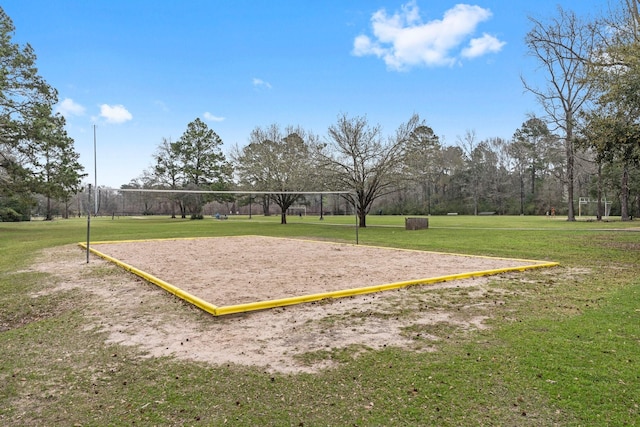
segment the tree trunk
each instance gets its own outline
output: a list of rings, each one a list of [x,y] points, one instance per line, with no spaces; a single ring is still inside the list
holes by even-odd
[[[522,172],[520,172],[520,215],[524,215],[524,177]]]
[[[474,204],[474,215],[476,216],[478,215],[478,211],[479,197],[477,190],[476,191],[475,189],[473,198]]]
[[[360,209],[359,208],[357,213],[358,215],[359,227],[362,228],[366,228],[366,213],[364,210]]]
[[[367,211],[366,207],[367,205],[365,201],[366,199],[365,193],[357,189],[355,198],[351,200],[345,198],[345,214],[348,214],[349,206],[353,203],[354,213],[358,219],[358,226],[361,228],[366,228],[366,219]]]
[[[531,194],[535,196],[535,179],[536,173],[535,162],[532,162],[531,171]]]
[[[567,184],[568,206],[567,221],[575,221],[574,198],[574,152],[572,130],[570,124],[567,128],[566,137],[567,139],[565,143],[566,145],[567,177]],[[571,119],[570,117],[567,121],[568,123]]]
[[[51,210],[51,199],[48,195],[47,197],[47,201],[46,214],[45,220],[49,221],[53,219],[52,217]]]
[[[262,200],[262,204],[263,212],[264,216],[270,216],[270,200],[268,196],[264,196]]]
[[[598,161],[597,190],[597,221],[601,221],[603,216],[602,193],[602,163]]]
[[[431,178],[427,183],[427,213],[430,217],[431,213],[431,193],[432,193],[431,189],[432,185],[431,182]]]
[[[623,169],[621,181],[621,192],[620,196],[621,208],[621,221],[629,221],[630,219],[628,211],[629,186],[628,182],[629,178],[628,165],[625,163]]]
[[[281,212],[281,224],[287,224],[286,214],[286,210],[283,209]]]

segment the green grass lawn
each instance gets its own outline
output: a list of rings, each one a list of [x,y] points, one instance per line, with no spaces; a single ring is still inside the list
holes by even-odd
[[[169,358],[142,358],[136,348],[105,343],[105,334],[87,328],[83,313],[88,304],[81,290],[48,293],[33,298],[53,277],[27,269],[38,259],[40,250],[86,240],[87,218],[46,222],[0,223],[0,424],[8,426],[141,425],[248,425],[343,426],[347,425],[530,426],[553,425],[586,426],[638,425],[640,417],[640,229],[637,222],[566,222],[562,218],[430,216],[428,230],[404,231],[404,217],[369,216],[367,229],[358,229],[359,244],[555,261],[562,263],[554,272],[532,270],[500,281],[502,302],[488,321],[490,328],[465,333],[451,328],[437,344],[436,352],[416,352],[395,348],[366,351],[353,358],[356,349],[342,348],[338,342],[331,356],[340,361],[338,367],[311,374],[268,374],[263,369],[232,365],[215,366]],[[356,242],[354,217],[289,217],[289,225],[279,225],[279,216],[196,221],[156,217],[124,218],[99,217],[91,220],[92,241],[206,236],[265,235]],[[460,291],[449,304],[464,304],[470,296]]]

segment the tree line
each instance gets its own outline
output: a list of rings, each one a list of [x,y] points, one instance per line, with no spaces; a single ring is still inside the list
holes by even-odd
[[[21,46],[11,41],[15,29],[11,20],[0,7],[0,221],[14,221],[29,218],[36,205],[38,196],[45,201],[45,218],[51,219],[53,202],[65,204],[68,208],[74,194],[80,192],[84,169],[79,162],[79,154],[75,151],[74,142],[66,133],[64,118],[53,111],[58,101],[57,92],[38,74],[35,53],[30,45]]]
[[[299,125],[256,127],[249,136],[247,145],[233,147],[225,157],[220,137],[199,118],[190,123],[179,140],[162,139],[153,154],[152,166],[121,189],[246,191],[252,195],[193,193],[150,193],[138,198],[138,213],[171,209],[171,216],[202,218],[204,206],[213,201],[242,205],[259,203],[266,214],[276,204],[285,224],[287,210],[296,203],[309,203],[302,193],[317,191],[349,191],[341,196],[354,207],[360,226],[365,227],[367,215],[374,213],[399,214],[506,214],[537,215],[558,212],[573,222],[583,197],[596,201],[595,214],[601,220],[610,201],[614,211],[625,221],[640,213],[640,33],[639,0],[625,0],[605,15],[589,20],[561,8],[546,22],[530,17],[531,27],[525,39],[530,55],[537,60],[546,78],[544,87],[536,87],[523,77],[523,86],[537,97],[545,115],[527,117],[509,140],[497,137],[479,140],[474,130],[468,130],[451,145],[445,144],[425,120],[415,114],[389,135],[366,117],[340,114],[324,135],[316,135]],[[78,190],[83,169],[73,162],[73,145],[64,132],[64,119],[51,113],[57,95],[33,70],[25,73],[14,66],[19,94],[14,93],[7,72],[1,81],[4,104],[2,108],[0,174],[3,184],[0,207],[20,194],[43,195],[69,204],[70,194]],[[6,64],[33,64],[35,56],[29,47],[18,47],[10,43],[12,27],[4,14],[2,56]],[[117,210],[118,197],[105,189],[100,200],[105,214]],[[26,90],[36,101],[19,106]]]
[[[567,158],[563,138],[550,130],[546,122],[539,117],[528,117],[509,140],[501,138],[478,139],[474,131],[468,131],[453,145],[445,145],[431,127],[416,114],[400,125],[392,135],[384,135],[380,126],[369,122],[367,117],[341,114],[323,137],[298,126],[280,127],[277,123],[252,130],[248,145],[233,147],[228,160],[222,152],[220,138],[199,119],[189,124],[185,133],[176,141],[163,140],[156,150],[153,166],[122,188],[131,189],[195,190],[200,189],[252,192],[251,196],[246,195],[184,194],[178,192],[159,195],[151,192],[137,199],[149,213],[157,213],[160,206],[177,206],[172,214],[200,218],[207,202],[232,200],[235,206],[241,207],[250,203],[262,204],[262,211],[268,215],[272,204],[277,205],[285,224],[288,209],[295,204],[313,204],[318,196],[305,196],[306,192],[350,191],[342,195],[355,210],[361,227],[366,227],[366,216],[372,213],[428,215],[453,213],[461,214],[541,215],[555,213],[566,214],[567,183],[566,172]],[[586,146],[574,155],[574,181],[577,193],[596,200],[600,194],[603,200],[615,200],[614,211],[621,212],[621,171],[614,161],[599,169],[597,153]],[[634,168],[630,182],[635,209],[640,211],[640,170]],[[199,176],[209,177],[207,182],[197,181]],[[598,214],[592,205],[592,214]],[[113,207],[118,210],[116,199]]]

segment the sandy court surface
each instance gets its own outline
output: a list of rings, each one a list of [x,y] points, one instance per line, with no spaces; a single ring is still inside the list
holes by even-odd
[[[300,358],[306,354],[347,348],[378,349],[391,346],[420,351],[433,351],[452,327],[462,332],[485,328],[495,306],[501,304],[502,289],[495,284],[501,277],[469,279],[409,287],[395,290],[239,314],[215,317],[181,300],[155,285],[151,284],[96,256],[87,265],[85,251],[74,244],[45,250],[33,270],[49,273],[51,277],[33,297],[72,289],[82,294],[80,309],[86,320],[86,329],[104,334],[107,343],[137,347],[142,357],[171,357],[217,365],[230,364],[257,366],[272,372],[313,372],[333,366],[331,358],[322,358],[309,362]],[[94,245],[98,249],[157,276],[215,304],[229,304],[324,291],[469,271],[484,270],[519,265],[512,260],[455,256],[349,245],[256,237],[233,237]]]
[[[180,288],[216,306],[223,306],[262,301],[436,277],[462,273],[481,271],[535,264],[516,260],[452,255],[429,252],[404,250],[348,244],[254,236],[185,239],[96,244],[95,249]]]

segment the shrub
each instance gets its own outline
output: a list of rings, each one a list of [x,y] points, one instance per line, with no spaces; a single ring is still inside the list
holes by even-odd
[[[12,208],[4,207],[5,208],[0,208],[0,221],[3,222],[17,222],[21,221],[23,216],[17,212],[13,209]]]

